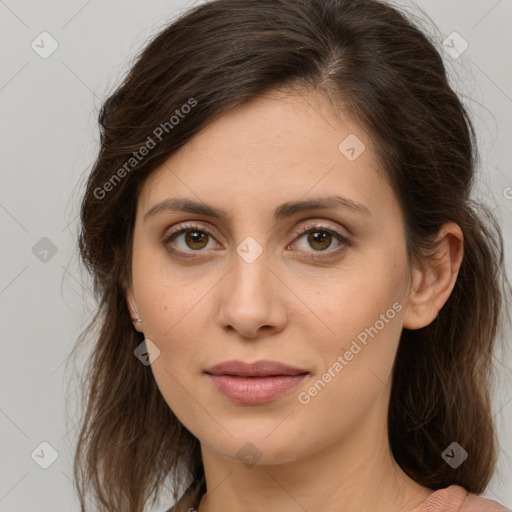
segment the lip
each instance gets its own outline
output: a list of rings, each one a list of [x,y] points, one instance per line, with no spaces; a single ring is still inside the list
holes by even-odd
[[[307,374],[258,377],[243,377],[228,375],[214,375],[208,374],[208,376],[217,390],[218,391],[235,402],[246,404],[259,404],[271,401],[283,394],[299,385],[302,380],[307,376]]]
[[[284,376],[290,376],[308,373],[310,372],[305,369],[290,366],[276,361],[262,360],[251,363],[247,363],[240,360],[229,360],[215,365],[204,371],[212,375],[227,375],[243,377],[253,377]]]
[[[217,391],[237,403],[252,404],[259,404],[271,401],[299,385],[310,372],[281,363],[273,361],[259,361],[252,363],[246,363],[242,361],[233,360],[218,364],[205,371]]]

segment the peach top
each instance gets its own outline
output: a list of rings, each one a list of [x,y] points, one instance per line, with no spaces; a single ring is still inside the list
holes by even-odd
[[[435,491],[424,501],[409,511],[412,512],[509,512],[511,511],[495,501],[472,493],[468,493],[463,487],[456,485],[451,486]]]

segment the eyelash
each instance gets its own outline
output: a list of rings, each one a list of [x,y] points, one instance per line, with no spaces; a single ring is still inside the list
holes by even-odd
[[[319,231],[326,232],[332,235],[340,242],[341,246],[336,249],[321,251],[312,251],[320,254],[314,254],[310,257],[314,260],[318,260],[327,259],[338,255],[352,245],[349,240],[333,229],[317,224],[300,227],[296,234],[299,239],[305,234],[312,232]],[[202,256],[196,255],[184,255],[183,251],[171,249],[167,246],[172,239],[188,231],[197,231],[208,235],[215,238],[211,231],[200,224],[189,223],[180,226],[180,229],[172,231],[171,233],[166,233],[161,241],[167,251],[179,258],[189,260],[197,258]],[[192,252],[202,252],[200,249]],[[322,254],[327,252],[327,255]]]

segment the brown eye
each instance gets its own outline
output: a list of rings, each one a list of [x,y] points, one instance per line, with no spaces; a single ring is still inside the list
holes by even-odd
[[[299,236],[292,245],[296,245],[301,252],[309,253],[307,257],[317,260],[337,257],[348,248],[352,245],[349,240],[335,230],[319,225],[309,225],[299,229]],[[337,246],[332,247],[333,243],[337,243]]]
[[[208,248],[210,242],[214,240],[214,238],[212,234],[201,226],[197,226],[192,224],[192,225],[181,226],[181,229],[176,230],[165,236],[162,242],[167,251],[175,255],[186,258],[195,256],[191,253],[197,252],[199,253]]]
[[[312,248],[322,251],[329,248],[331,244],[333,236],[329,232],[322,230],[310,231],[307,238],[308,242]]]
[[[310,252],[309,248],[313,248],[316,252],[320,252],[330,248],[333,241],[343,246],[348,246],[349,244],[348,240],[340,234],[330,229],[327,229],[320,226],[308,227],[303,228],[298,232],[301,236],[297,239],[300,240],[305,239],[305,241],[299,249]]]
[[[196,250],[205,248],[207,244],[208,240],[207,241],[208,234],[204,232],[195,230],[188,230],[184,232],[185,236],[184,240],[186,245],[190,248]]]

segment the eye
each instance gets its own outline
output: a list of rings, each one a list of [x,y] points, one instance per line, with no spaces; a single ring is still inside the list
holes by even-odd
[[[164,245],[169,252],[180,257],[187,257],[181,253],[192,252],[197,252],[208,247],[210,241],[213,240],[213,236],[210,231],[204,228],[204,226],[193,224],[189,224],[185,225],[181,225],[179,230],[174,231],[164,236]],[[173,249],[171,245],[178,246],[178,250]]]
[[[303,239],[303,243],[301,248],[299,249],[306,252],[321,253],[325,252],[328,254],[312,254],[313,259],[319,259],[339,255],[339,253],[351,245],[349,241],[342,235],[338,232],[330,228],[320,225],[305,226],[299,229],[299,241]],[[337,248],[330,250],[328,250],[334,242],[338,244]],[[314,248],[314,251],[309,251],[308,247]]]
[[[181,224],[178,229],[165,234],[162,243],[168,252],[180,258],[193,258],[197,256],[191,253],[199,253],[206,249],[212,249],[210,242],[215,240],[210,230],[199,224]],[[316,259],[332,257],[336,256],[345,249],[351,245],[345,237],[335,230],[318,224],[314,224],[300,228],[297,233],[299,236],[298,240],[304,239],[302,246],[298,248],[302,251],[312,253],[311,258]],[[337,248],[328,250],[334,242],[338,244]],[[315,254],[313,253],[328,253],[326,254]],[[307,248],[313,248],[313,252]],[[294,244],[290,244],[287,248],[292,246]]]

